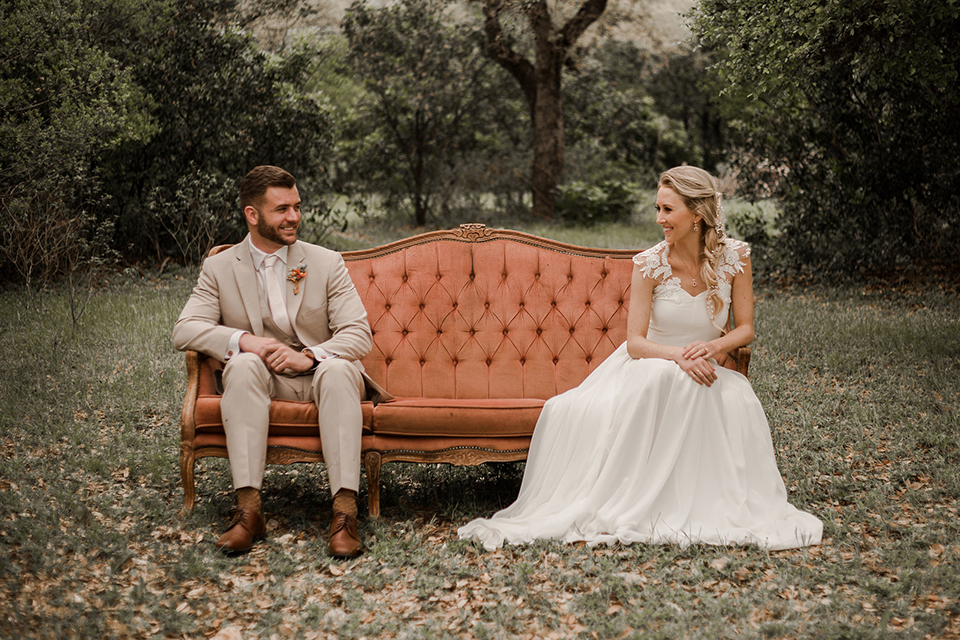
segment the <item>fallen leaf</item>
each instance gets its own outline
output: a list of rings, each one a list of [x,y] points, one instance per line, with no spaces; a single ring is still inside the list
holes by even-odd
[[[243,640],[240,628],[233,626],[222,628],[209,640]]]

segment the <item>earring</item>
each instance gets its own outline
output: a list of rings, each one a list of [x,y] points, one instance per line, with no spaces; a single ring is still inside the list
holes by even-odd
[[[700,231],[699,230],[698,224],[695,222],[693,229],[696,232]]]

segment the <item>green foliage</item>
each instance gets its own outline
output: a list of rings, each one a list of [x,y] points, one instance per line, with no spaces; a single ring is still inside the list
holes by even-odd
[[[776,220],[777,212],[770,201],[752,203],[736,200],[724,200],[723,204],[725,224],[729,234],[750,244],[753,269],[755,273],[764,269],[769,263],[777,237]]]
[[[568,169],[568,175],[590,181],[609,179],[646,179],[655,184],[656,177],[664,168],[681,164],[693,153],[686,133],[679,122],[666,117],[656,111],[653,98],[648,95],[642,87],[622,87],[606,80],[600,74],[583,71],[566,83],[564,106],[571,160]]]
[[[424,225],[428,218],[449,207],[454,187],[468,179],[460,161],[477,153],[481,146],[496,143],[498,108],[504,103],[504,90],[494,65],[484,56],[484,43],[477,30],[449,19],[449,4],[443,0],[405,0],[376,9],[361,1],[351,5],[343,19],[343,30],[349,44],[348,63],[368,95],[361,101],[354,121],[351,176],[358,178],[349,183],[353,189],[378,188],[387,196],[387,205],[395,208],[408,207],[417,225]]]
[[[723,113],[732,108],[732,98],[720,95],[717,78],[708,69],[714,57],[701,48],[686,44],[673,48],[648,49],[634,42],[608,39],[592,55],[578,62],[574,70],[567,72],[564,85],[564,121],[568,144],[568,178],[592,181],[614,178],[655,182],[661,170],[684,163],[702,166],[713,172],[720,172],[727,159],[727,129]]]
[[[240,181],[228,178],[220,179],[215,175],[193,166],[177,180],[176,188],[171,195],[170,190],[159,186],[155,187],[148,197],[146,203],[151,223],[162,228],[165,234],[176,243],[177,253],[191,263],[199,264],[212,247],[224,240],[231,230],[236,235],[241,234],[237,189]]]
[[[119,61],[96,45],[97,21],[88,0],[76,0],[28,2],[16,0],[0,8],[0,102],[0,269],[1,276],[29,284],[45,284],[60,274],[81,269],[87,262],[104,258],[99,240],[110,224],[97,224],[104,207],[101,177],[96,167],[99,156],[125,143],[145,140],[155,128],[142,111],[146,98]]]
[[[145,34],[132,33],[145,47],[126,52],[125,62],[139,85],[152,96],[150,113],[159,129],[147,144],[126,144],[104,159],[104,170],[110,172],[110,194],[118,219],[119,242],[125,247],[134,247],[135,256],[150,250],[156,259],[173,258],[193,263],[201,253],[196,245],[238,240],[243,231],[240,216],[234,207],[232,185],[257,163],[283,166],[301,181],[313,181],[311,190],[303,189],[306,203],[325,194],[325,164],[333,143],[324,103],[306,90],[313,51],[304,44],[282,54],[266,55],[247,33],[216,21],[237,7],[232,0],[175,0],[169,5],[156,0],[143,0],[155,3],[158,11]],[[185,242],[181,235],[195,230],[198,216],[204,216],[203,238]],[[207,203],[195,200],[202,191]],[[201,211],[216,212],[212,218]]]
[[[120,252],[128,260],[147,258],[196,262],[208,245],[240,237],[239,213],[232,212],[234,183],[256,164],[280,164],[311,185],[312,195],[321,203],[328,186],[325,167],[333,141],[323,101],[305,90],[313,51],[303,45],[268,57],[247,34],[225,22],[225,16],[238,17],[236,0],[44,0],[34,3],[17,0],[0,8],[0,140],[0,215],[0,279],[44,284],[61,275],[97,270]]]
[[[906,0],[880,4],[866,0],[828,0],[757,3],[747,0],[704,0],[695,13],[694,30],[709,44],[726,52],[718,67],[733,92],[755,97],[739,114],[741,178],[759,192],[766,190],[784,199],[780,242],[792,268],[815,268],[822,273],[860,273],[866,270],[894,270],[915,265],[960,264],[960,176],[953,167],[960,150],[960,87],[958,81],[960,6],[955,0]]]
[[[573,226],[589,226],[599,223],[624,221],[630,218],[635,211],[637,200],[634,187],[621,182],[602,182],[598,184],[589,184],[581,182],[571,182],[558,187],[556,197],[557,218],[564,223]]]

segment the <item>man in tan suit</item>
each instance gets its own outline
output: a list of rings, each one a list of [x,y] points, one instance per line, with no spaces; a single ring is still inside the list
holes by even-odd
[[[258,166],[249,172],[240,186],[240,202],[249,232],[241,243],[205,260],[195,288],[175,325],[173,336],[178,350],[193,349],[224,362],[221,408],[238,507],[236,515],[216,546],[227,553],[245,553],[265,533],[260,498],[266,451],[270,397],[316,402],[322,447],[334,500],[329,542],[331,555],[349,558],[360,554],[362,546],[356,527],[362,421],[360,403],[368,388],[359,362],[372,348],[371,334],[364,308],[340,256],[337,252],[297,240],[301,202],[293,176],[278,167]]]

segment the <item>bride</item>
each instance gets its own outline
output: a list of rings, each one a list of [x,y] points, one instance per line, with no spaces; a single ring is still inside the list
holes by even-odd
[[[459,537],[477,539],[488,549],[545,538],[594,545],[602,543],[753,544],[769,550],[820,544],[823,524],[815,517],[790,505],[776,463],[769,427],[761,406],[746,377],[716,364],[732,349],[750,343],[754,337],[752,279],[748,245],[724,236],[717,181],[703,169],[682,165],[661,174],[656,209],[665,240],[635,256],[627,340],[579,386],[546,402],[534,432],[517,502],[487,519],[475,519],[459,529]],[[724,332],[731,309],[734,329]]]

